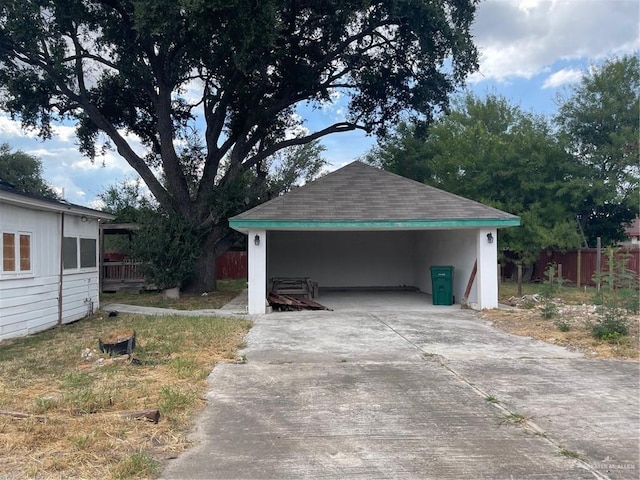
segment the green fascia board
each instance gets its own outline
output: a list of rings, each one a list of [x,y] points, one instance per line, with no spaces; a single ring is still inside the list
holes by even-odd
[[[469,228],[495,227],[499,228],[520,226],[520,217],[505,219],[450,219],[428,220],[375,220],[369,221],[347,220],[279,220],[245,219],[230,219],[229,223],[231,228],[238,230],[256,229],[273,230],[316,230],[320,229],[327,230],[368,229],[411,229],[415,230],[424,229]]]

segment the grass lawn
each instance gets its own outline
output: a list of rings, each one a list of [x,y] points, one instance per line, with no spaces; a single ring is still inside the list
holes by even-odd
[[[246,280],[221,280],[217,282],[219,288],[205,296],[198,294],[189,294],[181,293],[180,298],[175,300],[169,299],[164,299],[162,292],[150,292],[132,293],[128,292],[116,293],[103,293],[100,297],[101,304],[113,303],[184,310],[217,309],[223,306],[234,298],[246,288]]]
[[[152,478],[160,472],[160,460],[177,455],[189,446],[186,434],[196,413],[204,404],[203,398],[207,388],[206,378],[217,362],[235,361],[251,322],[245,319],[213,317],[147,316],[121,314],[113,318],[100,313],[90,318],[31,336],[2,342],[0,350],[0,478]],[[129,361],[126,355],[112,358],[97,351],[98,341],[111,333],[129,329],[135,330],[137,343],[133,356],[136,361]],[[122,417],[122,413],[158,408],[161,415],[159,423]],[[13,413],[24,414],[23,418],[16,417]]]

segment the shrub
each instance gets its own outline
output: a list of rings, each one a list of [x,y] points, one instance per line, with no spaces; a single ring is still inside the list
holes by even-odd
[[[558,313],[558,307],[554,301],[554,298],[557,294],[563,279],[555,279],[556,271],[556,265],[553,263],[549,263],[545,272],[545,279],[542,284],[541,293],[542,303],[541,314],[543,318],[548,319],[555,317]]]
[[[566,320],[556,320],[558,321],[554,322],[555,325],[558,329],[559,330],[563,332],[567,332],[570,330],[571,326],[570,322]]]
[[[620,308],[601,306],[598,310],[599,317],[597,321],[593,322],[590,327],[591,327],[592,335],[599,340],[612,341],[620,340],[620,337],[628,335],[629,331],[626,315],[624,310]]]

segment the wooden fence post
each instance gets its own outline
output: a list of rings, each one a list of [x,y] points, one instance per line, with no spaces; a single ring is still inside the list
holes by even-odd
[[[520,298],[522,295],[522,264],[518,262],[517,269],[517,294]]]
[[[601,237],[597,237],[597,242],[596,246],[597,250],[596,257],[596,286],[598,293],[600,290],[601,283],[600,285],[601,277]]]
[[[582,269],[581,260],[581,248],[577,250],[577,265],[576,280],[576,284],[577,288],[580,288],[581,284],[581,273]]]
[[[562,286],[562,264],[558,264],[557,267],[558,272],[557,273],[557,277],[558,285],[561,286]]]

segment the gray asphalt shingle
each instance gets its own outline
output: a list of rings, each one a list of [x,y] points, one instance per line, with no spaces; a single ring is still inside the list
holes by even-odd
[[[374,167],[359,161],[355,161],[316,180],[234,217],[233,220],[263,220],[366,221],[449,220],[490,219],[504,220],[517,219],[514,215]]]

